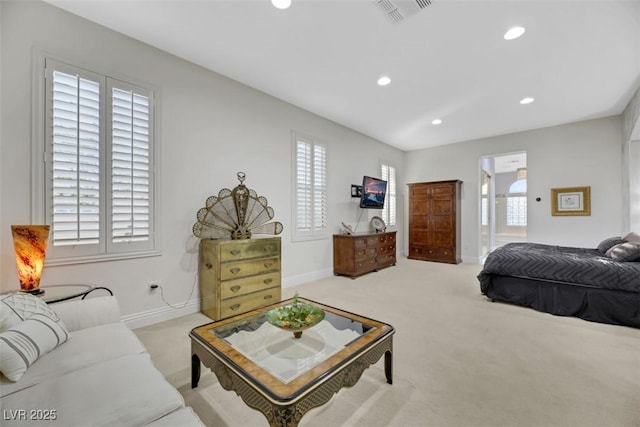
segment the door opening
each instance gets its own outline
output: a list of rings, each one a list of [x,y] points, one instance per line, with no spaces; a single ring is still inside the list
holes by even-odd
[[[481,204],[480,209],[481,219],[480,234],[481,250],[480,254],[482,259],[492,250],[507,243],[525,241],[527,237],[527,171],[526,152],[499,155],[482,157],[481,162],[480,198]]]

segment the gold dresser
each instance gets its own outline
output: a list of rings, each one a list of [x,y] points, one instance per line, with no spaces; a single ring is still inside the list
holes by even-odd
[[[214,320],[218,320],[250,311],[254,309],[281,301],[281,244],[280,237],[232,240],[220,240],[204,239],[200,240],[199,273],[199,285],[201,297],[201,311]]]

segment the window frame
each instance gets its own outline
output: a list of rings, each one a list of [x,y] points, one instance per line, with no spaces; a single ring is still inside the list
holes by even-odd
[[[397,185],[398,175],[397,168],[389,163],[381,162],[380,169],[382,179],[385,180],[385,167],[390,172],[393,170],[394,179],[392,184],[391,180],[387,179],[387,191],[385,204],[380,214],[384,221],[387,227],[395,227],[397,224]],[[390,206],[392,202],[394,206],[393,213],[393,218],[391,218],[392,214]]]
[[[161,255],[160,248],[158,211],[159,201],[158,193],[159,179],[156,166],[160,164],[159,152],[160,140],[158,131],[159,103],[159,92],[157,88],[149,84],[120,76],[80,62],[67,60],[42,52],[34,52],[33,60],[32,97],[32,128],[31,151],[32,168],[31,197],[31,223],[52,224],[51,196],[47,163],[51,160],[51,148],[50,131],[47,127],[50,122],[48,84],[46,79],[49,78],[47,67],[100,79],[101,90],[100,107],[100,133],[102,142],[100,148],[100,220],[99,243],[90,247],[84,245],[54,246],[50,235],[46,261],[46,265],[59,265],[84,263],[155,256]],[[117,87],[124,89],[133,87],[149,95],[149,200],[149,236],[147,241],[114,243],[108,240],[111,233],[111,222],[108,218],[111,207],[111,198],[109,194],[112,176],[108,169],[111,162],[111,121],[111,112],[107,110],[111,102],[108,82],[116,82]]]
[[[328,222],[328,190],[329,186],[328,167],[329,160],[328,145],[323,141],[319,139],[296,131],[291,131],[292,145],[292,229],[292,242],[326,239],[330,237]],[[298,162],[298,141],[310,144],[312,148],[310,152],[315,153],[316,146],[324,149],[324,169],[323,173],[324,177],[324,214],[325,222],[324,226],[319,229],[315,229],[313,225],[313,219],[317,214],[314,207],[315,205],[313,196],[316,192],[313,184],[315,172],[311,171],[312,175],[311,179],[312,183],[311,193],[312,197],[310,215],[312,219],[312,225],[310,230],[301,230],[298,226],[298,184],[297,180]],[[315,163],[312,157],[311,166]]]

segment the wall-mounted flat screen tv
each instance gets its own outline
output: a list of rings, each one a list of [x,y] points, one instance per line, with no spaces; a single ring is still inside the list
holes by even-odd
[[[387,187],[387,181],[368,176],[363,176],[362,189],[360,203],[360,207],[362,208],[383,209]]]

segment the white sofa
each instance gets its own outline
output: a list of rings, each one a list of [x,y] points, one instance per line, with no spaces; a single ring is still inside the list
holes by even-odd
[[[203,424],[190,407],[186,407],[182,397],[154,366],[144,346],[134,333],[121,320],[116,297],[108,296],[49,305],[64,324],[69,334],[68,340],[37,359],[16,382],[10,381],[5,375],[0,376],[0,425],[5,426],[51,425],[62,426],[202,426]]]

